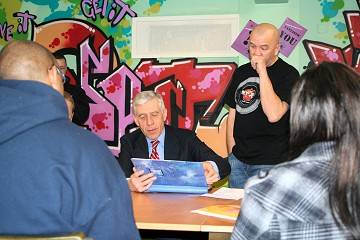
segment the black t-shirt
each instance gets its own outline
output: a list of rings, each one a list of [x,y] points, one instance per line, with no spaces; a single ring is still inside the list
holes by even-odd
[[[289,140],[289,110],[277,123],[270,123],[262,109],[260,98],[259,77],[256,71],[251,67],[250,63],[241,66],[234,72],[231,84],[225,97],[225,103],[231,108],[236,109],[233,135],[235,140],[235,145],[231,152],[240,160],[251,165],[257,165],[264,164],[271,165],[286,161],[287,157]],[[294,83],[299,77],[299,73],[296,69],[279,58],[273,65],[267,68],[268,75],[271,80],[275,93],[279,96],[281,100],[290,104],[290,96],[292,87]]]

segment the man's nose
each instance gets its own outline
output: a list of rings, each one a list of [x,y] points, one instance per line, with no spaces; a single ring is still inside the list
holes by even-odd
[[[150,116],[148,117],[147,118],[147,125],[152,125],[154,122],[152,117]]]
[[[254,54],[258,56],[262,54],[260,48],[256,47],[254,53]]]

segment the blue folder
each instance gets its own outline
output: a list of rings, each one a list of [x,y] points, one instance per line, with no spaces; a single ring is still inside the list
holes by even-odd
[[[148,173],[152,172],[157,178],[153,183],[151,187],[146,192],[165,192],[188,193],[193,193],[202,194],[208,192],[208,187],[207,185],[203,167],[201,162],[182,161],[172,160],[156,160],[136,158],[132,158],[131,160],[134,166],[137,171],[144,170],[144,173]]]

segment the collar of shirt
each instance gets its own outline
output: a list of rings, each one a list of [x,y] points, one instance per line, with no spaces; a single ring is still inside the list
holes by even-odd
[[[162,132],[158,138],[157,140],[159,140],[159,143],[157,147],[157,151],[159,155],[160,159],[160,160],[164,160],[164,148],[165,132],[165,127]],[[148,148],[149,155],[151,153],[152,149],[151,139],[150,139],[146,137]]]

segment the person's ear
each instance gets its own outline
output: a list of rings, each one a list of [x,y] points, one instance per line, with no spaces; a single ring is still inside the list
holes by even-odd
[[[62,80],[60,78],[59,73],[58,75],[56,67],[54,64],[48,71],[48,81],[50,84],[50,86],[63,95],[64,90]]]
[[[163,113],[163,120],[165,123],[167,116],[167,110],[168,109],[164,108]]]
[[[133,117],[135,123],[139,128],[139,122],[136,116],[134,114]]]
[[[275,52],[275,56],[279,56],[278,55],[280,51],[280,44],[277,44]]]

